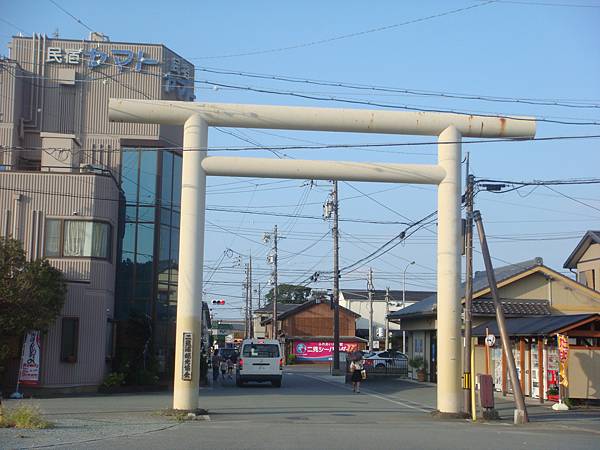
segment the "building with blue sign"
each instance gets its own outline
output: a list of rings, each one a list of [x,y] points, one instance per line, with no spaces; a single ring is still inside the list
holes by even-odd
[[[182,127],[160,125],[109,123],[108,98],[131,98],[194,101],[194,66],[164,45],[112,42],[99,33],[93,33],[88,40],[58,39],[36,34],[30,37],[14,36],[9,46],[9,57],[0,60],[0,234],[21,240],[29,259],[46,258],[67,276],[68,295],[61,315],[47,333],[41,336],[41,363],[36,388],[94,389],[110,371],[125,371],[131,382],[148,383],[172,371],[174,323],[177,292],[181,167]],[[20,349],[16,348],[4,385],[14,384],[18,371]]]

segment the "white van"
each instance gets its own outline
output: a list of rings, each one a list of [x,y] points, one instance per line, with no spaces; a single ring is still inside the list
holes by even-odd
[[[280,344],[278,340],[270,339],[247,339],[242,342],[240,354],[237,364],[236,375],[236,382],[237,386],[241,386],[246,382],[250,381],[263,382],[271,382],[274,387],[281,387],[283,368],[283,356]]]

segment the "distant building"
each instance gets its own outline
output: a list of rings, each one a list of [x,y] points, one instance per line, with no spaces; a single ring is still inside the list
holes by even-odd
[[[41,341],[42,354],[39,386],[49,388],[77,387],[84,389],[96,386],[115,365],[115,356],[119,351],[128,361],[151,360],[161,375],[172,371],[179,243],[182,129],[176,126],[108,122],[108,98],[194,100],[194,66],[163,45],[111,42],[96,32],[88,40],[55,39],[36,34],[31,37],[13,37],[9,57],[0,62],[0,235],[21,239],[29,259],[47,257],[52,264],[64,272],[68,280],[68,297],[60,316]]]
[[[373,299],[373,338],[380,342],[380,349],[384,349],[385,335],[381,332],[385,329],[386,313],[392,313],[406,307],[408,307],[434,294],[432,291],[390,290],[387,308],[386,307],[386,290],[374,290],[372,295]],[[368,339],[368,334],[370,310],[369,293],[367,290],[343,289],[340,292],[340,305],[360,315],[356,325],[356,335]],[[397,336],[401,334],[400,325],[390,321],[389,328],[391,336]]]

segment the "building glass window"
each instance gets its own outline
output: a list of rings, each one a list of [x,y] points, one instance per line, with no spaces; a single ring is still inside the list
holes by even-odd
[[[62,318],[61,339],[61,362],[73,363],[77,362],[79,328],[79,318],[67,317]]]
[[[162,356],[171,371],[172,365],[174,340],[178,259],[179,255],[179,232],[182,158],[181,154],[167,150],[143,148],[124,148],[122,152],[122,166],[121,181],[125,202],[121,207],[125,209],[125,222],[118,264],[116,291],[116,320],[132,322],[151,320],[152,324],[143,327],[144,331],[152,334],[154,350]],[[122,329],[126,329],[128,325],[124,324]]]
[[[60,257],[61,226],[61,221],[56,219],[49,219],[46,221],[45,236],[45,255],[48,257]]]
[[[47,219],[46,224],[45,256],[50,257],[83,257],[105,259],[110,259],[111,237],[111,225],[103,222],[80,220],[54,219]]]

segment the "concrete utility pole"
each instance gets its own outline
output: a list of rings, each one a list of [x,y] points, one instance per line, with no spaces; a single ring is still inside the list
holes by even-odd
[[[254,338],[253,310],[252,303],[253,299],[252,278],[252,257],[250,254],[249,260],[249,264],[248,287],[248,310],[249,332],[249,337]]]
[[[333,217],[332,231],[333,243],[333,282],[332,301],[331,306],[333,310],[333,356],[332,375],[338,375],[340,371],[340,364],[339,351],[340,341],[339,318],[339,239],[338,216],[338,182],[334,180],[330,199],[326,203],[324,208],[325,212],[324,214],[325,218]]]
[[[460,259],[461,189],[461,142],[463,137],[486,138],[529,138],[535,136],[536,120],[531,117],[508,118],[448,113],[395,111],[190,102],[163,100],[109,99],[109,119],[114,122],[144,123],[183,126],[183,156],[181,205],[180,246],[173,408],[194,412],[198,406],[199,358],[189,357],[200,353],[202,304],[202,275],[204,243],[206,176],[229,176],[429,184],[438,186],[438,218],[437,271],[438,362],[437,407],[441,413],[456,413],[462,410],[461,377]],[[347,161],[317,161],[207,156],[208,126],[274,129],[375,133],[438,136],[438,164],[396,164]]]
[[[277,313],[278,283],[278,253],[277,241],[278,237],[277,230],[277,226],[275,224],[273,234],[273,258],[272,262],[274,267],[272,277],[273,275],[273,309],[272,332],[271,339],[277,339]]]
[[[474,210],[473,217],[476,224],[483,255],[489,285],[496,311],[496,318],[502,341],[502,348],[507,361],[516,405],[517,409],[515,410],[514,421],[515,424],[520,424],[528,422],[528,417],[525,403],[521,387],[517,373],[515,361],[513,353],[511,349],[510,340],[506,327],[505,319],[499,295],[495,276],[480,212]]]
[[[472,401],[471,397],[472,379],[471,354],[472,350],[472,344],[471,340],[472,328],[471,309],[473,293],[473,201],[474,177],[468,173],[468,163],[467,165],[467,180],[465,197],[466,213],[465,246],[466,270],[464,318],[464,341],[463,364],[463,390],[464,412],[468,414],[472,414],[471,407]]]
[[[389,322],[388,318],[389,310],[389,299],[390,301],[389,292],[389,287],[386,287],[385,302],[386,302],[385,319],[385,351],[389,350]]]
[[[261,284],[259,281],[258,286],[256,292],[258,296],[258,309],[262,308],[261,307]]]
[[[413,261],[408,264],[407,265],[403,273],[403,284],[402,305],[402,309],[406,308],[405,307],[406,281],[406,273],[408,269],[410,266],[415,264],[415,261]],[[402,353],[406,355],[406,331],[402,329]]]
[[[249,265],[245,263],[245,279],[243,285],[244,289],[245,305],[244,309],[245,317],[245,339],[249,338],[250,334],[249,319],[249,295],[248,291],[249,285]]]
[[[369,350],[373,352],[373,289],[372,268],[369,268],[368,280],[367,285],[368,290],[369,308]]]

